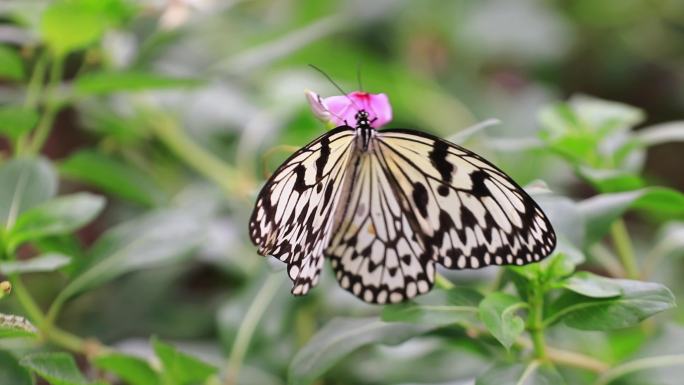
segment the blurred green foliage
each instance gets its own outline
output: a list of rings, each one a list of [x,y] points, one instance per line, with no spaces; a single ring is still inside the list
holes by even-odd
[[[678,0],[470,1],[245,1],[7,0],[0,4],[0,281],[0,385],[54,384],[208,385],[225,384],[573,384],[676,385],[684,375],[684,313],[674,307],[684,294],[681,257],[684,253],[684,204],[682,164],[684,81],[682,74],[684,9]],[[525,266],[442,273],[433,292],[408,303],[379,307],[366,305],[341,290],[327,269],[319,288],[304,298],[292,298],[283,267],[258,257],[246,234],[246,223],[263,177],[292,151],[325,131],[306,107],[303,91],[309,88],[325,96],[337,93],[308,63],[322,67],[348,91],[356,90],[359,73],[365,90],[388,93],[395,114],[392,126],[422,129],[458,142],[486,156],[524,185],[549,216],[560,238],[556,252],[541,263]],[[492,116],[502,123],[471,126]]]

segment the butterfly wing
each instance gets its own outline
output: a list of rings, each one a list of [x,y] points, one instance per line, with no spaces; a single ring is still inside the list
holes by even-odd
[[[317,284],[323,261],[323,251],[329,243],[334,223],[334,213],[344,191],[345,178],[348,172],[349,162],[353,155],[354,131],[351,127],[341,126],[326,133],[296,152],[279,167],[266,183],[259,194],[249,224],[250,237],[261,255],[272,255],[288,264],[288,274],[294,283],[292,293],[296,295],[306,294],[308,290]]]
[[[427,247],[432,249],[437,262],[450,269],[479,268],[493,264],[499,265],[512,264],[521,265],[541,260],[552,252],[556,243],[556,236],[548,219],[543,212],[527,193],[502,171],[481,157],[461,147],[431,135],[411,130],[391,129],[378,132],[376,141],[388,175],[401,195],[404,209],[409,211],[424,238]]]
[[[396,303],[429,291],[433,284],[435,269],[433,260],[430,254],[431,250],[426,249],[421,238],[415,234],[409,222],[410,213],[403,209],[378,156],[373,152],[367,152],[358,156],[355,162],[353,183],[346,205],[341,207],[340,224],[334,231],[334,238],[325,253],[328,257],[341,287],[368,303]]]

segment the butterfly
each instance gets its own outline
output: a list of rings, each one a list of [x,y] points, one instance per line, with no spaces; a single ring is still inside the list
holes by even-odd
[[[318,98],[318,113],[326,114],[335,103],[340,104],[334,114],[341,123],[291,155],[266,182],[258,196],[249,225],[250,237],[261,255],[271,255],[286,263],[294,295],[304,295],[319,282],[324,259],[329,259],[340,286],[365,302],[379,304],[401,302],[430,291],[434,283],[437,264],[449,269],[477,269],[491,265],[522,265],[542,260],[555,249],[556,237],[550,221],[534,200],[513,180],[493,164],[469,150],[427,133],[406,129],[376,129],[377,121],[392,119],[382,105],[384,95],[355,92],[343,97],[349,100],[341,105],[339,97],[326,105]],[[352,118],[355,125],[346,124]]]

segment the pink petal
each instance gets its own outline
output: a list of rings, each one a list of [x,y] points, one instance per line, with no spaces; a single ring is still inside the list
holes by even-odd
[[[320,120],[327,123],[331,120],[331,115],[327,107],[323,102],[319,95],[311,91],[305,91],[305,95],[312,111],[315,117]]]
[[[371,126],[377,128],[391,121],[392,117],[392,110],[388,98],[385,94],[372,94],[358,91],[350,93],[346,96],[334,96],[323,99],[323,103],[328,109],[331,115],[331,119],[335,124],[340,125],[345,124],[353,126],[356,122],[355,114],[361,109],[366,110],[369,114],[370,120],[372,121]]]

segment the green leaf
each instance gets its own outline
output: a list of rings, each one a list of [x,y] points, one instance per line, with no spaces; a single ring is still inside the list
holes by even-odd
[[[569,104],[584,124],[603,134],[611,132],[617,129],[626,130],[641,123],[645,118],[644,112],[640,109],[629,105],[613,101],[609,101],[585,95],[575,95],[569,100]]]
[[[0,313],[0,339],[5,338],[18,338],[37,337],[37,329],[25,318],[20,316]]]
[[[368,318],[335,318],[329,322],[313,336],[305,346],[296,354],[289,367],[288,384],[295,385],[307,385],[312,383],[344,357],[360,347],[372,344],[380,344],[395,345],[403,342],[410,338],[424,333],[436,327],[432,325],[419,325],[400,323],[386,323],[375,317]]]
[[[15,80],[23,80],[25,76],[25,71],[22,58],[16,50],[4,45],[0,45],[0,79]]]
[[[479,315],[480,319],[492,334],[506,349],[510,348],[517,338],[521,335],[525,328],[525,321],[515,313],[519,310],[526,308],[527,304],[518,298],[505,293],[494,292],[487,295],[479,305]]]
[[[155,352],[162,364],[165,377],[171,381],[174,385],[186,385],[202,383],[214,374],[218,372],[217,368],[189,355],[179,351],[174,347],[157,340],[153,338],[152,343]]]
[[[20,366],[16,358],[9,352],[0,350],[0,384],[7,385],[33,385],[33,382],[29,372],[24,368]]]
[[[22,135],[27,133],[37,125],[39,118],[38,113],[33,109],[26,108],[21,106],[8,105],[0,107],[0,133],[4,134],[15,141]]]
[[[19,158],[8,161],[0,167],[0,222],[4,228],[11,228],[14,224],[16,219],[22,212],[47,200],[55,195],[57,188],[57,177],[51,164],[43,158]]]
[[[483,296],[477,291],[465,288],[454,288],[447,290],[434,290],[430,295],[421,297],[412,302],[385,306],[382,313],[382,320],[388,322],[400,322],[435,325],[464,324],[469,325],[477,321],[478,304]]]
[[[70,195],[62,196],[51,200],[34,207],[21,214],[7,236],[8,247],[12,249],[24,242],[48,236],[67,234],[80,228],[94,219],[104,208],[105,202],[103,197],[87,193],[77,193]]]
[[[159,189],[150,181],[150,177],[142,173],[138,170],[125,164],[94,151],[84,150],[78,152],[59,165],[60,172],[67,177],[94,185],[106,192],[128,200],[148,206],[152,206],[158,201]]]
[[[588,297],[597,298],[608,298],[622,295],[622,290],[620,284],[611,279],[593,274],[588,272],[578,272],[564,282],[563,287],[574,292]]]
[[[481,375],[476,380],[475,385],[501,385],[505,384],[516,385],[563,385],[567,382],[551,367],[543,366],[536,361],[527,365],[519,364],[507,364],[509,363],[498,364],[494,366]]]
[[[85,48],[97,41],[103,34],[107,26],[107,19],[102,13],[95,9],[84,6],[81,1],[58,1],[49,5],[43,14],[40,27],[41,37],[46,43],[58,56],[62,56],[72,51]]]
[[[196,86],[202,83],[195,79],[164,76],[156,73],[148,72],[93,72],[77,78],[74,83],[75,91],[83,95],[104,94],[115,92],[128,91],[138,91],[154,89],[178,88]]]
[[[628,192],[600,194],[579,203],[578,208],[587,220],[587,244],[591,244],[601,239],[609,230],[611,224],[629,209],[638,209],[653,213],[665,214],[670,216],[684,214],[684,194],[672,189],[660,187],[651,187]]]
[[[18,274],[44,272],[49,272],[54,271],[69,264],[72,260],[70,258],[64,255],[55,253],[49,253],[26,260],[12,261],[0,261],[0,272],[6,275],[18,273]]]
[[[88,383],[77,367],[75,362],[72,356],[66,353],[39,353],[26,356],[20,362],[21,365],[29,369],[46,380],[52,385],[87,385]]]
[[[565,292],[551,306],[548,319],[544,322],[550,323],[561,320],[568,326],[583,330],[609,330],[630,327],[655,314],[666,310],[675,307],[675,298],[668,288],[657,283],[620,279],[599,278],[590,274],[583,274],[578,278],[588,281],[581,284],[577,282],[570,288],[597,296],[607,296],[619,288],[621,295],[608,298],[594,298],[572,292]]]
[[[203,238],[203,227],[198,219],[193,217],[190,213],[179,211],[168,211],[148,214],[142,217],[119,225],[106,232],[93,246],[89,252],[89,260],[93,262],[79,274],[61,291],[56,300],[61,302],[85,290],[102,284],[130,271],[153,267],[178,261],[187,257],[192,249],[200,245]]]
[[[592,184],[598,190],[605,193],[635,190],[644,187],[645,183],[640,176],[627,171],[611,169],[596,169],[583,166],[578,167],[578,173]]]
[[[118,353],[112,353],[100,356],[94,359],[92,363],[99,368],[106,371],[114,374],[127,383],[134,385],[159,385],[161,381],[158,373],[152,369],[146,361],[139,358]]]

